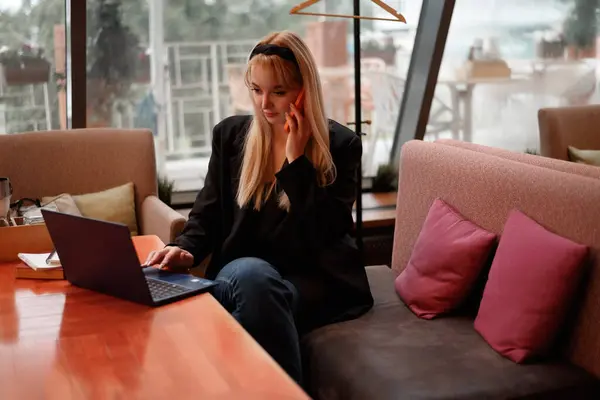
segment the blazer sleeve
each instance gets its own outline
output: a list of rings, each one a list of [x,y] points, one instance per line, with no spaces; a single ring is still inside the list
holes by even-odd
[[[221,168],[223,133],[222,124],[218,124],[213,130],[212,141],[212,150],[203,188],[198,193],[192,209],[181,233],[171,245],[177,246],[191,253],[194,257],[194,265],[198,265],[211,253],[215,250],[220,229],[221,213],[221,193],[222,177]]]
[[[279,184],[287,195],[290,201],[290,210],[287,217],[293,221],[292,228],[296,230],[296,234],[300,234],[304,243],[313,249],[318,249],[342,237],[353,229],[352,209],[356,198],[357,176],[362,154],[362,144],[360,138],[354,136],[343,148],[338,150],[335,162],[336,168],[336,179],[332,184],[322,187],[317,184],[316,170],[306,156],[301,156],[280,170],[276,175]]]

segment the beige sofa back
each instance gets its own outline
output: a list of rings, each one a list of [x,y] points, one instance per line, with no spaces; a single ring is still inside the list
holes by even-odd
[[[550,230],[573,240],[590,246],[594,258],[590,280],[587,284],[582,306],[569,340],[567,354],[570,360],[600,377],[600,261],[597,256],[600,246],[600,180],[551,169],[444,144],[418,141],[409,141],[403,147],[401,156],[392,268],[399,273],[405,267],[430,206],[435,198],[440,197],[456,208],[460,212],[486,229],[500,234],[511,209],[518,208]]]
[[[600,105],[589,105],[587,106],[580,106],[540,109],[538,113],[539,134],[540,142],[540,151],[542,156],[560,159],[564,160],[568,160],[568,145],[581,149],[587,149],[600,150],[600,132],[597,127],[600,123]]]
[[[78,194],[89,193],[103,190],[130,182],[134,183],[137,215],[140,222],[141,204],[145,197],[157,194],[157,179],[153,136],[150,130],[90,129],[75,129],[77,130],[35,132],[7,135],[0,135],[0,176],[9,176],[14,188],[13,200],[26,197],[37,198],[65,193]]]

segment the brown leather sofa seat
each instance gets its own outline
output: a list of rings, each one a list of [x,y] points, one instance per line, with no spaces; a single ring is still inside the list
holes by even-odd
[[[428,321],[416,317],[397,297],[393,284],[396,274],[386,266],[367,267],[368,275],[376,305],[369,313],[359,319],[329,326],[316,330],[304,338],[303,345],[309,392],[314,398],[330,400],[375,399],[509,399],[524,398],[599,399],[598,382],[591,374],[566,362],[557,361],[525,365],[519,365],[497,354],[474,330],[472,317],[446,317]]]

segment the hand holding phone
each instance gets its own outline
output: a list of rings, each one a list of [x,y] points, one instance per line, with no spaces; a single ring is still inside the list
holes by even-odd
[[[304,87],[300,92],[294,104],[297,109],[301,111],[303,110],[305,92]],[[286,122],[284,126],[284,130],[289,133],[290,131],[289,125],[287,121]],[[294,113],[295,112],[291,111],[290,116],[292,118],[294,117]]]

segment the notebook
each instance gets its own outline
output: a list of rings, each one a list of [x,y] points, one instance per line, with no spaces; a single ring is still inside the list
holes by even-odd
[[[36,279],[57,280],[61,280],[65,279],[63,269],[62,267],[54,267],[50,269],[41,269],[35,270],[24,263],[18,263],[15,269],[15,277],[19,279]]]
[[[24,262],[16,266],[16,278],[37,279],[64,279],[64,272],[56,252],[51,253],[18,253],[19,259]]]
[[[46,270],[53,269],[62,267],[59,260],[56,252],[52,253],[18,253],[19,260],[21,260],[34,270]]]

